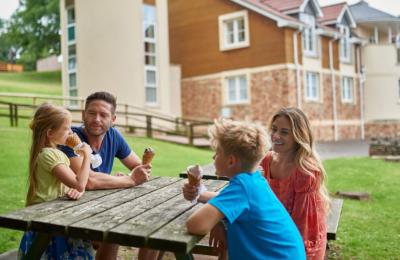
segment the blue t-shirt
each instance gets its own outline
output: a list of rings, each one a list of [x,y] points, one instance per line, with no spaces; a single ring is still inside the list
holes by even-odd
[[[112,170],[114,159],[116,157],[120,159],[124,159],[131,153],[131,149],[125,140],[119,132],[115,128],[111,127],[106,133],[104,137],[99,151],[98,152],[102,159],[102,164],[96,168],[92,168],[93,171],[106,173],[110,174]],[[84,135],[83,127],[71,127],[72,131],[76,133],[80,138],[82,142],[89,143],[85,134]],[[60,146],[60,148],[68,157],[68,158],[77,156],[72,149],[66,146]],[[95,152],[92,153],[95,154]]]
[[[227,226],[228,252],[230,260],[239,259],[294,259],[299,260],[306,259],[303,241],[297,228],[289,215],[270,188],[264,177],[258,171],[254,173],[241,173],[232,178],[228,186],[221,191],[219,195],[210,200],[208,203],[217,208],[225,217],[228,221]]]

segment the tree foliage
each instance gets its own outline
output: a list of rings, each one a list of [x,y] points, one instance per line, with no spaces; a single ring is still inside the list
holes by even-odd
[[[59,0],[20,0],[20,6],[10,19],[6,25],[6,31],[1,36],[2,40],[8,47],[8,59],[10,59],[10,50],[17,52],[19,57],[17,62],[23,64],[27,70],[31,70],[35,68],[36,60],[42,58],[46,57],[52,54],[60,54],[60,37],[59,33],[60,27]]]

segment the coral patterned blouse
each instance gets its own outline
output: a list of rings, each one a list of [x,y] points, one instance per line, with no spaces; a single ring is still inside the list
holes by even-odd
[[[269,152],[260,164],[264,171],[265,177],[275,194],[284,206],[294,221],[302,236],[304,243],[308,260],[313,259],[324,259],[327,239],[326,226],[326,212],[323,201],[318,192],[318,188],[320,183],[320,172],[314,172],[315,177],[303,173],[298,169],[288,176],[282,179],[275,179],[271,178],[270,165],[273,153]]]

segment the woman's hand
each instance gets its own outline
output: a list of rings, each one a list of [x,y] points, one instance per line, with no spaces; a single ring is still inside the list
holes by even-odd
[[[221,221],[216,225],[214,227],[210,233],[209,245],[213,247],[218,251],[219,255],[219,259],[226,259],[227,253],[227,248],[226,233],[225,226]]]

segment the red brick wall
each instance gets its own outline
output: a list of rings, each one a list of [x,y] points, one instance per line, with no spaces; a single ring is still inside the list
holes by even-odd
[[[297,104],[296,71],[291,69],[282,69],[278,70],[271,70],[252,73],[248,76],[250,92],[250,104],[236,105],[226,105],[230,110],[231,118],[238,120],[249,120],[258,121],[267,126],[273,114],[282,107],[298,105]],[[223,89],[223,81],[218,74],[215,78],[205,79],[186,79],[182,81],[182,108],[184,117],[204,119],[211,120],[220,116],[223,105],[222,95]],[[306,102],[304,99],[304,80],[300,79],[302,90],[302,109],[307,115],[312,123],[312,127],[316,140],[325,141],[334,140],[334,126],[332,90],[332,79],[330,74],[321,73],[322,98],[322,102]],[[336,76],[336,101],[338,125],[338,136],[339,140],[353,139],[360,139],[361,135],[360,118],[360,103],[358,83],[355,81],[355,104],[345,104],[341,102],[341,88],[340,77]]]

